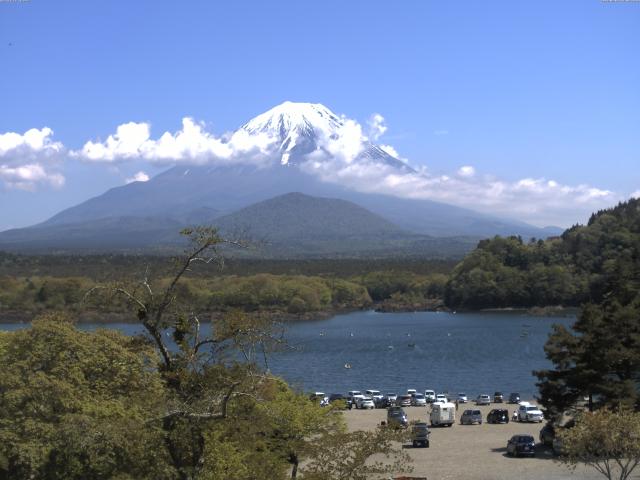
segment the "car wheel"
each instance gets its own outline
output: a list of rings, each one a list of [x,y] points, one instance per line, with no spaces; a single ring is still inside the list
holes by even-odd
[[[425,444],[425,448],[429,448],[430,444],[428,440]]]

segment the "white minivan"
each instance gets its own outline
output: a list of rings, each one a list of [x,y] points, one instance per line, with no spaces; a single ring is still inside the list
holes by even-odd
[[[425,390],[424,394],[426,402],[428,403],[432,403],[435,402],[436,398],[436,395],[434,390]]]

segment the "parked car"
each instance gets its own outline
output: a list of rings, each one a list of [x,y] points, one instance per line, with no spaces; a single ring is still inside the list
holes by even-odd
[[[539,436],[540,444],[547,446],[553,446],[553,442],[556,436],[554,424],[548,423],[540,430]]]
[[[521,394],[513,392],[515,393],[510,393],[508,400],[508,403],[511,404],[516,404],[520,402],[520,395]]]
[[[395,426],[408,427],[408,422],[406,413],[400,406],[395,406],[388,408],[387,413],[387,424],[391,426]]]
[[[347,404],[348,408],[356,407],[357,409],[357,403],[358,399],[363,398],[364,398],[364,396],[361,391],[355,390],[353,391],[349,391],[347,395]]]
[[[446,403],[448,402],[448,399],[446,395],[444,394],[437,394],[435,400],[435,402]]]
[[[497,423],[504,424],[509,423],[509,414],[508,410],[504,409],[492,409],[487,416],[487,423],[492,424],[499,424]]]
[[[494,398],[493,402],[496,403],[503,403],[504,399],[502,392],[496,391],[494,394]]]
[[[342,400],[346,401],[347,397],[344,395],[340,393],[333,393],[329,395],[329,402],[331,403],[335,401]]]
[[[328,405],[329,401],[329,397],[323,392],[315,392],[309,395],[309,397],[311,401],[316,402],[320,404],[320,406],[324,406]]]
[[[436,401],[436,395],[434,390],[425,390],[424,394],[426,399],[427,403],[432,403]]]
[[[485,394],[481,394],[479,395],[478,395],[475,401],[476,405],[490,405],[491,403],[491,399],[489,395]]]
[[[544,418],[542,411],[540,411],[538,407],[534,405],[531,405],[522,401],[518,409],[518,422],[543,422]]]
[[[411,398],[411,402],[412,406],[426,406],[426,400],[423,394],[415,393]]]
[[[464,393],[458,393],[457,398],[458,403],[466,403],[468,402],[468,398],[466,394]]]
[[[344,406],[346,406],[347,402],[347,398],[345,395],[338,393],[334,393],[329,396],[328,400],[330,404],[333,404],[337,402],[344,402]]]
[[[388,407],[393,405],[393,403],[389,401],[388,397],[384,396],[379,396],[381,397],[376,397],[373,399],[375,407],[376,408],[388,408]]]
[[[396,405],[403,407],[406,406],[411,406],[411,396],[409,395],[399,395],[396,401]]]
[[[563,443],[561,438],[557,436],[555,436],[552,441],[552,451],[554,455],[558,456],[563,455]]]
[[[416,393],[418,391],[415,389],[407,389],[407,393],[406,394],[410,396]]]
[[[374,409],[375,405],[373,399],[369,397],[361,397],[363,398],[358,398],[356,402],[356,408],[363,409]]]
[[[533,436],[520,434],[521,435],[515,435],[511,437],[507,444],[507,455],[512,456],[535,456],[535,442]]]
[[[387,393],[386,396],[387,399],[390,405],[396,404],[395,403],[397,399],[397,394],[395,393]]]
[[[383,396],[380,391],[376,390],[366,390],[365,392],[365,396],[371,397],[375,404],[376,399],[378,398],[382,398]]]
[[[482,424],[482,414],[480,410],[473,410],[469,409],[464,411],[460,419],[460,425],[471,425],[476,423],[480,425]]]
[[[413,425],[411,438],[413,447],[417,447],[421,446],[429,449],[430,444],[429,440],[430,432],[426,423],[420,422]]]

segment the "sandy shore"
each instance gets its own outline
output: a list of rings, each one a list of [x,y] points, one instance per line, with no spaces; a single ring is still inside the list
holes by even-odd
[[[563,465],[553,460],[551,451],[537,444],[535,458],[514,458],[506,456],[506,443],[513,434],[531,434],[538,442],[538,434],[544,423],[532,423],[486,424],[486,415],[493,408],[507,408],[511,414],[515,408],[515,405],[501,404],[478,407],[472,404],[460,405],[457,415],[458,420],[465,408],[480,409],[483,413],[483,425],[462,425],[458,423],[452,427],[431,429],[430,448],[413,448],[409,445],[404,446],[413,460],[414,471],[411,476],[426,477],[430,480],[455,480],[463,479],[486,480],[587,480],[603,478],[595,470],[579,467],[573,472]],[[373,428],[386,418],[386,409],[360,410],[355,409],[344,413],[349,430],[365,430]],[[429,412],[429,407],[404,407],[410,420],[427,421]]]

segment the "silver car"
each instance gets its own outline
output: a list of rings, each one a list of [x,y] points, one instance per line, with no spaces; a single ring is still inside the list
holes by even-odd
[[[472,425],[476,423],[480,425],[482,424],[482,414],[480,410],[473,410],[469,409],[464,411],[460,419],[460,425]]]

